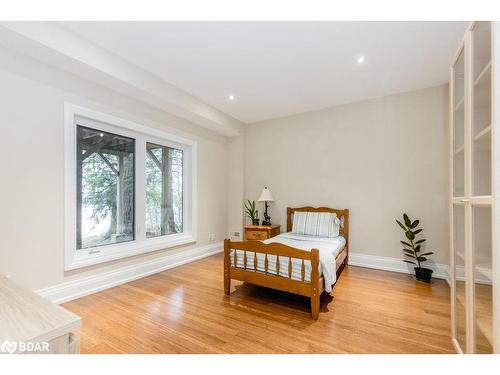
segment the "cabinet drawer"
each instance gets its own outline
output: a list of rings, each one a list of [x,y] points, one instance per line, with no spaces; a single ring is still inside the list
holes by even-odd
[[[268,238],[268,236],[267,231],[249,230],[247,231],[246,232],[246,239],[249,240],[264,240]]]

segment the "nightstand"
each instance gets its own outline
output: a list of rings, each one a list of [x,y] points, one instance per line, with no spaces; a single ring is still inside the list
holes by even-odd
[[[259,225],[247,225],[244,227],[245,231],[245,240],[265,240],[280,234],[280,225],[265,225],[267,226]]]

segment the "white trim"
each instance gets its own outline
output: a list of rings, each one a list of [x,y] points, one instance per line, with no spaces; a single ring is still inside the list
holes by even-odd
[[[500,22],[492,22],[492,102],[492,133],[491,137],[492,141],[492,192],[493,196],[492,203],[492,247],[493,293],[493,342],[493,353],[500,354],[500,224],[500,206],[499,202],[500,192],[500,132],[497,130],[500,123],[500,97],[499,93],[500,85],[500,61],[498,52],[500,48]]]
[[[371,255],[360,253],[355,253],[349,252],[349,265],[375,269],[408,274],[413,273],[413,269],[408,265],[398,258]],[[434,278],[443,279],[448,280],[448,265],[436,263],[426,263],[425,267],[432,269]]]
[[[168,236],[168,242],[159,237],[146,240],[146,243],[140,244],[134,241],[119,243],[107,246],[103,246],[93,249],[99,249],[100,252],[90,253],[84,250],[79,256],[79,254],[73,255],[71,263],[66,266],[65,270],[73,270],[97,264],[155,251],[192,244],[196,242],[191,236],[180,234],[178,235],[174,234]]]
[[[219,242],[214,244],[187,250],[175,254],[167,253],[163,257],[120,268],[120,269],[110,271],[63,283],[49,287],[37,290],[35,292],[51,301],[55,303],[62,303],[104,290],[119,285],[188,263],[200,259],[223,252],[223,243]]]
[[[69,102],[64,102],[65,112],[71,114],[106,123],[113,126],[113,125],[128,129],[139,133],[169,140],[180,144],[193,145],[197,143],[195,141],[156,129],[141,125],[132,121],[121,118],[84,107],[73,104]]]
[[[449,240],[449,266],[447,282],[450,288],[450,305],[451,327],[451,336],[453,343],[458,345],[456,338],[455,293],[455,263],[454,240],[454,216],[453,212],[454,204],[456,204],[454,196],[454,182],[449,183],[449,192],[450,202],[448,210],[449,212],[449,226],[448,230]],[[449,150],[454,150],[455,139],[454,141],[454,131],[455,113],[454,109],[455,97],[455,65],[464,46],[462,46],[457,53],[449,72],[449,146]],[[454,181],[454,161],[455,155],[450,151],[449,154],[449,181]]]
[[[197,162],[197,142],[192,140],[141,125],[130,121],[65,102],[64,107],[65,133],[65,263],[65,271],[153,251],[190,244],[196,242],[197,230],[196,226],[197,218],[196,203],[197,189],[196,184]],[[109,245],[96,248],[77,251],[76,246],[76,122],[81,125],[134,138],[136,146],[135,209],[135,239],[132,241]],[[145,191],[146,175],[141,179],[141,173],[144,169],[144,162],[146,142],[151,142],[180,149],[184,151],[183,170],[184,183],[185,189],[183,195],[183,233],[148,239],[145,234],[144,226],[145,214]]]

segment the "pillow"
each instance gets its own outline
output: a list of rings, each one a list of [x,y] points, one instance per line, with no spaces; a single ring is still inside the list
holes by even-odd
[[[292,233],[299,234],[323,237],[335,237],[339,236],[340,228],[340,221],[335,213],[313,212],[295,212],[294,214],[292,228]]]

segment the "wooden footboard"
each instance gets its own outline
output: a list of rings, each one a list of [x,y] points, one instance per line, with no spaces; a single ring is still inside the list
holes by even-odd
[[[278,243],[265,244],[258,241],[231,241],[225,238],[224,245],[224,287],[226,295],[230,295],[230,285],[231,279],[243,281],[262,286],[302,295],[310,298],[311,306],[311,315],[314,320],[318,319],[320,303],[320,296],[324,289],[324,278],[319,276],[319,249],[314,249],[307,251],[298,249]],[[301,280],[292,279],[292,258],[301,260]],[[265,255],[264,272],[257,270],[257,253]],[[276,263],[275,274],[269,273],[269,268],[268,255],[276,256]],[[310,281],[305,281],[305,261],[311,262],[311,274]],[[236,250],[241,250],[243,253],[243,268],[236,267],[238,261],[241,261]],[[282,264],[279,257],[287,257],[289,261]],[[247,254],[253,254],[253,262],[249,262]],[[288,277],[278,276],[284,269]],[[234,267],[231,263],[231,256],[233,256],[233,261]],[[231,250],[235,251],[231,255]]]

